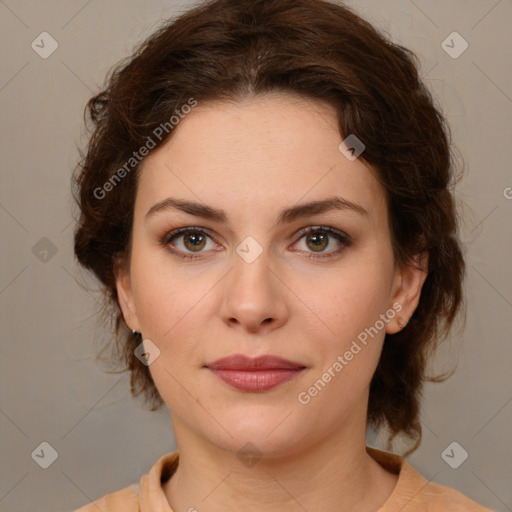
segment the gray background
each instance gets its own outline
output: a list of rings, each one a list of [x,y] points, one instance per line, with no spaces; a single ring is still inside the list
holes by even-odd
[[[0,274],[2,353],[0,360],[0,511],[67,511],[137,481],[162,454],[175,449],[168,410],[148,413],[129,397],[128,374],[107,375],[92,361],[103,333],[95,316],[96,284],[74,264],[72,245],[73,226],[69,176],[78,159],[76,145],[85,143],[82,116],[85,102],[98,89],[108,69],[157,27],[157,23],[191,4],[160,0],[54,1],[7,0],[0,3],[0,33],[3,61],[0,72],[1,166],[0,219],[4,252]],[[451,124],[455,142],[466,162],[466,177],[457,190],[464,216],[462,230],[468,264],[467,299],[468,310],[466,331],[445,344],[435,361],[435,370],[448,369],[458,362],[457,373],[445,383],[427,385],[422,416],[425,439],[409,462],[430,480],[454,487],[496,511],[512,510],[512,403],[511,361],[512,299],[512,178],[510,162],[512,157],[512,40],[510,33],[512,6],[511,0],[385,0],[364,0],[347,2],[397,41],[416,51],[422,62],[422,73]],[[440,455],[453,440],[460,444],[470,456],[458,469],[450,468]],[[42,31],[48,31],[60,46],[51,56],[44,60],[30,46]],[[451,32],[458,31],[470,46],[459,58],[451,58],[440,45]],[[42,469],[30,455],[45,440],[58,452],[58,459],[47,469]],[[381,447],[379,437],[368,440]],[[86,291],[77,282],[90,283]]]

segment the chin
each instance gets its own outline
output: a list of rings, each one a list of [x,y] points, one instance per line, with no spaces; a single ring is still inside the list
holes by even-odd
[[[304,442],[300,432],[300,427],[292,418],[293,414],[286,418],[289,411],[283,414],[283,410],[269,412],[267,409],[267,413],[264,417],[262,411],[250,413],[246,411],[241,415],[235,415],[228,418],[219,418],[219,422],[226,427],[231,436],[222,429],[216,429],[218,435],[211,439],[212,430],[202,433],[210,437],[210,441],[222,448],[235,454],[239,457],[244,455],[244,452],[253,450],[261,456],[278,457],[289,455],[299,449]]]

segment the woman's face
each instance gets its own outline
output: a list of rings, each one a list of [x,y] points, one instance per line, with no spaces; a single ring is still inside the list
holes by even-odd
[[[288,453],[344,431],[364,435],[369,384],[379,359],[385,333],[397,332],[398,318],[408,319],[416,306],[423,278],[415,269],[395,267],[384,190],[361,159],[350,160],[337,148],[342,143],[334,110],[327,105],[286,94],[272,94],[239,102],[198,104],[176,127],[172,138],[142,161],[134,214],[132,253],[128,271],[117,275],[120,300],[128,326],[141,332],[150,354],[156,344],[160,352],[149,367],[156,386],[172,414],[177,440],[187,434],[235,452],[250,442],[267,455]],[[235,361],[230,368],[213,363],[234,354],[251,358],[270,354],[296,364],[293,370],[278,362],[262,362],[264,369],[244,369]],[[338,208],[305,208],[300,212],[301,205],[338,198]],[[199,205],[186,212],[163,202],[170,199]],[[173,231],[184,228],[190,231],[172,236]],[[300,233],[305,228],[314,230],[309,234]]]

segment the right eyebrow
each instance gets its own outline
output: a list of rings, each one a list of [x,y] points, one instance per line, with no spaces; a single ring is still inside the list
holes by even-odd
[[[150,208],[146,214],[146,219],[157,213],[172,209],[176,209],[192,215],[224,223],[228,223],[227,215],[224,211],[204,204],[191,201],[174,198],[167,198],[157,203]]]

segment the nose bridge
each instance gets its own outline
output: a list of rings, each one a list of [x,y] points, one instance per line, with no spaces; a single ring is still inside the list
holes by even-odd
[[[254,237],[248,236],[237,246],[233,255],[233,267],[225,286],[222,312],[225,320],[230,321],[236,320],[250,329],[255,329],[264,322],[268,323],[270,318],[277,324],[284,319],[287,310],[279,279],[274,276],[274,271],[269,263],[271,253],[267,247],[263,247]]]
[[[274,293],[273,286],[270,275],[272,274],[269,264],[269,248],[262,245],[253,236],[247,236],[235,249],[235,254],[233,256],[233,270],[230,283],[231,293],[235,294],[241,298],[245,296],[256,298],[258,294],[258,300],[262,300],[266,296],[270,297]]]

